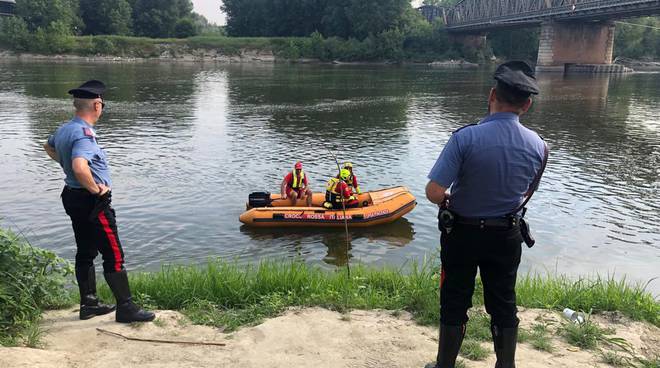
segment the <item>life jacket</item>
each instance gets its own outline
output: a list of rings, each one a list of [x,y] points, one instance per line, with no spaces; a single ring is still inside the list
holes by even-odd
[[[301,189],[304,183],[305,175],[304,171],[301,171],[299,178],[296,174],[294,170],[292,173],[292,179],[293,180],[288,183],[291,189],[298,190],[296,189]]]
[[[349,178],[346,181],[346,182],[349,187],[352,191],[354,189],[353,185],[354,181],[354,175],[351,174]]]
[[[338,178],[333,177],[327,182],[326,187],[326,202],[335,203],[342,203],[342,196],[337,188],[342,181]],[[344,198],[344,203],[350,199],[348,198]]]

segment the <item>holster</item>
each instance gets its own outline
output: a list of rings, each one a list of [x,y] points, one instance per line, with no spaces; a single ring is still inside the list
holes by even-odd
[[[455,216],[452,212],[445,208],[440,208],[438,215],[438,228],[442,233],[449,234],[452,230],[455,225]]]
[[[524,219],[524,218],[519,219],[520,225],[520,229],[523,240],[528,247],[531,248],[535,245],[535,240],[531,233],[531,231],[529,225]]]

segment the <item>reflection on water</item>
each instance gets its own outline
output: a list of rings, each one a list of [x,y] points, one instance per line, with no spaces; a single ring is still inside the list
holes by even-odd
[[[120,232],[126,248],[128,267],[153,269],[164,263],[198,263],[215,256],[244,262],[275,258],[299,259],[328,268],[344,265],[349,259],[375,265],[400,265],[436,252],[439,236],[435,221],[436,208],[423,198],[427,174],[452,131],[485,115],[487,93],[492,84],[490,71],[447,71],[417,67],[254,65],[101,64],[0,63],[0,225],[22,229],[33,244],[55,250],[61,255],[72,259],[75,249],[70,224],[59,202],[63,173],[43,155],[41,144],[56,127],[71,116],[71,103],[65,91],[87,79],[98,78],[110,85],[107,110],[98,128],[99,140],[109,153]],[[574,274],[613,273],[644,281],[657,276],[660,257],[660,198],[658,191],[660,132],[660,74],[637,74],[622,76],[539,76],[542,92],[523,122],[540,133],[552,147],[549,164],[541,187],[530,206],[529,218],[538,239],[538,246],[524,252],[523,270],[555,270]],[[278,191],[281,179],[295,161],[302,159],[314,189],[320,191],[337,169],[329,151],[335,152],[341,160],[351,160],[365,190],[406,184],[418,198],[419,206],[403,220],[383,227],[350,231],[350,248],[347,253],[344,230],[256,230],[241,228],[238,219],[250,191]],[[654,281],[650,288],[660,292],[660,283]]]
[[[320,242],[327,247],[327,254],[321,259],[324,263],[337,266],[344,266],[353,256],[351,252],[353,243],[377,243],[386,247],[404,247],[414,239],[414,230],[412,224],[404,217],[390,224],[377,226],[370,228],[357,228],[349,229],[347,246],[345,229],[333,228],[276,228],[272,229],[264,228],[251,228],[244,225],[239,228],[241,232],[248,235],[257,243],[280,243],[293,245],[298,256],[303,255],[303,244],[312,238],[314,242]]]

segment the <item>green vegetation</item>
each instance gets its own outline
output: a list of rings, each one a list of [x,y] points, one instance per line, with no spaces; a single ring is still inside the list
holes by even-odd
[[[640,368],[660,368],[660,357],[651,360],[641,359],[638,360]]]
[[[478,50],[452,42],[439,18],[431,25],[405,0],[224,0],[221,7],[227,14],[227,27],[213,26],[202,16],[193,12],[191,0],[17,0],[16,17],[0,19],[0,47],[15,51],[48,54],[102,55],[136,57],[157,57],[163,54],[189,54],[195,50],[214,49],[226,55],[237,55],[243,50],[270,51],[281,59],[313,58],[323,61],[393,61],[429,62],[434,60],[465,59],[476,62],[486,62],[493,56],[506,59],[536,59],[539,31],[501,30],[489,32],[487,44]],[[660,59],[660,17],[647,17],[617,23],[614,56],[648,59]],[[456,0],[425,0],[425,4],[451,6]],[[225,38],[225,28],[230,37]]]
[[[410,312],[418,323],[435,326],[439,323],[438,268],[435,262],[413,263],[407,269],[383,268],[377,269],[359,265],[353,266],[350,279],[343,269],[331,272],[301,263],[265,262],[258,265],[244,265],[215,261],[205,267],[187,266],[168,266],[155,273],[131,274],[131,284],[136,301],[148,308],[180,310],[194,323],[220,327],[227,331],[259,323],[263,319],[275,316],[292,306],[318,306],[345,313],[353,309],[381,309]],[[37,344],[41,331],[37,323],[44,309],[70,306],[76,302],[72,292],[63,286],[72,281],[70,265],[50,252],[33,248],[19,237],[7,231],[0,231],[0,339],[2,345]],[[643,320],[659,326],[660,304],[640,286],[610,279],[572,281],[564,277],[543,278],[536,276],[520,277],[518,284],[519,306],[560,310],[567,305],[577,309],[601,311],[618,311],[636,320]],[[565,324],[560,330],[575,345],[591,349],[601,343],[625,349],[625,342],[606,336],[609,332],[588,321],[581,325]],[[463,353],[471,359],[480,359],[486,351],[477,345],[490,340],[490,320],[484,312],[471,310],[466,339],[472,341]],[[546,343],[547,329],[542,324],[521,332],[521,340],[527,340],[539,349],[548,351],[552,347]],[[100,294],[103,299],[112,301],[112,296],[105,283],[100,283]],[[483,305],[481,285],[478,281],[473,304]]]
[[[37,346],[42,330],[38,323],[41,318],[42,311],[46,309],[53,309],[71,305],[73,301],[70,293],[62,287],[68,282],[67,276],[72,272],[71,266],[65,261],[57,257],[51,252],[35,248],[30,245],[20,237],[8,231],[0,229],[0,346],[8,346],[20,344],[31,346]]]
[[[411,312],[420,324],[433,325],[438,324],[438,268],[430,262],[412,266],[407,272],[393,268],[376,269],[360,266],[353,266],[350,280],[344,270],[329,272],[300,263],[276,263],[268,262],[257,265],[242,266],[220,262],[211,262],[204,268],[189,266],[169,266],[156,273],[133,275],[131,282],[138,298],[148,301],[149,305],[163,309],[183,310],[195,321],[231,329],[244,325],[257,323],[264,318],[278,314],[288,306],[318,306],[342,312],[352,309],[372,309],[405,310]],[[560,310],[567,305],[584,310],[611,311],[617,310],[635,320],[645,320],[659,327],[660,304],[639,285],[632,285],[616,280],[574,281],[561,277],[548,279],[535,276],[526,276],[519,279],[517,288],[520,306]],[[467,337],[484,341],[489,337],[487,315],[472,314]],[[481,285],[477,285],[473,304],[482,306]],[[109,298],[109,290],[104,287],[101,291]]]
[[[645,290],[645,285],[629,286],[625,279],[617,280],[610,278],[605,279],[599,276],[591,280],[585,279],[572,280],[565,276],[556,276],[549,278],[538,276],[529,276],[518,279],[517,288],[518,303],[526,307],[561,310],[564,306],[569,306],[573,309],[587,311],[592,310],[596,313],[606,311],[620,311],[635,320],[646,320],[657,326],[660,326],[660,304],[649,294]]]
[[[627,357],[611,351],[601,352],[601,357],[603,362],[614,367],[628,367],[632,366],[631,360]]]
[[[528,335],[528,341],[535,349],[551,353],[554,349],[549,335],[548,326],[544,324],[536,324],[532,327],[532,331]]]
[[[489,351],[482,347],[480,342],[475,340],[469,339],[465,339],[462,344],[460,351],[460,355],[467,359],[472,360],[478,361],[486,359],[490,353]]]

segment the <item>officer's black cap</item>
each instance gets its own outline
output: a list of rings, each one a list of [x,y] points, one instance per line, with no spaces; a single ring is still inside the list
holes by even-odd
[[[69,90],[68,93],[72,95],[74,98],[87,99],[92,99],[101,98],[106,89],[105,83],[97,80],[89,80],[77,88]]]
[[[539,94],[539,90],[534,71],[530,65],[523,61],[510,61],[499,66],[495,72],[494,79],[510,88],[523,94]]]

